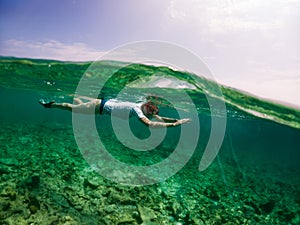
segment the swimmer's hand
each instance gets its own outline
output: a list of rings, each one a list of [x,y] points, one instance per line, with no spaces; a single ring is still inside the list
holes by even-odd
[[[176,121],[174,124],[174,126],[180,125],[186,123],[193,121],[189,118],[184,118],[186,119],[181,119]]]

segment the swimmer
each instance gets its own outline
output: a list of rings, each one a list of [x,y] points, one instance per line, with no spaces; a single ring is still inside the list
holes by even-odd
[[[147,126],[152,127],[174,127],[186,123],[191,122],[191,119],[187,118],[183,119],[178,119],[172,118],[162,117],[158,115],[159,111],[158,107],[150,100],[144,103],[138,103],[119,101],[115,99],[96,99],[82,96],[79,98],[74,98],[74,104],[68,103],[57,103],[54,101],[50,101],[48,102],[42,99],[38,102],[46,108],[56,108],[71,111],[76,113],[89,114],[111,115],[119,117],[124,119],[132,117],[137,117],[141,122]],[[154,118],[158,121],[152,121],[151,118]],[[82,99],[87,100],[87,102],[83,102]]]

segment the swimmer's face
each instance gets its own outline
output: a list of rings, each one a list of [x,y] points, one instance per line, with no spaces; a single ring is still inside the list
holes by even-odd
[[[158,107],[153,104],[154,103],[145,103],[142,107],[145,114],[148,115],[156,115],[160,112],[159,111]]]

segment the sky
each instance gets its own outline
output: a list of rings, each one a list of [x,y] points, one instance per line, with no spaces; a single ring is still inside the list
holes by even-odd
[[[216,80],[221,84],[240,89],[264,98],[291,104],[300,107],[300,0],[151,0],[28,0],[0,0],[0,55],[7,56],[82,61],[96,59],[103,54],[121,45],[138,41],[151,40],[163,41],[178,45],[194,53],[207,64]]]

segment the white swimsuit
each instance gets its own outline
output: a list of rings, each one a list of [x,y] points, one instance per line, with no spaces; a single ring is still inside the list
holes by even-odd
[[[143,113],[141,109],[141,107],[143,103],[122,102],[120,102],[116,101],[118,100],[112,99],[110,100],[106,100],[108,101],[103,100],[101,101],[105,101],[102,112],[102,114],[104,114],[116,116],[120,118],[127,119],[131,117],[136,117],[140,119],[146,117]]]

